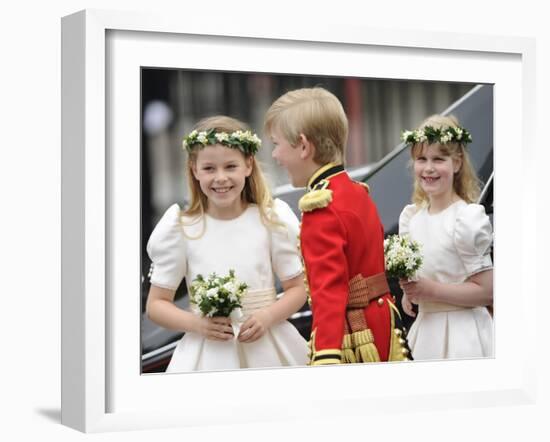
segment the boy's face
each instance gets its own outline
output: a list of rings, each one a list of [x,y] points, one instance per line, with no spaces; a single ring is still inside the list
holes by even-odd
[[[278,130],[274,129],[271,133],[271,138],[274,148],[272,152],[272,156],[277,162],[281,166],[286,169],[292,184],[295,187],[305,187],[309,178],[308,174],[304,171],[304,159],[302,155],[303,150],[300,145],[294,147],[282,136]]]

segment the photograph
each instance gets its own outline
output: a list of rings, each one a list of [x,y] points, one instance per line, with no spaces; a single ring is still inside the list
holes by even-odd
[[[143,67],[140,71],[141,331],[141,373],[146,374],[369,362],[492,358],[493,354],[493,94],[494,84],[463,82]]]

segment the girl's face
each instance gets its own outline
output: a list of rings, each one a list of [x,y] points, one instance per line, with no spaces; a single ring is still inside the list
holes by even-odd
[[[421,187],[431,200],[434,198],[438,198],[452,197],[454,192],[453,187],[453,178],[455,173],[459,170],[461,165],[459,160],[454,160],[450,155],[446,155],[441,152],[439,144],[431,144],[433,145],[424,146],[414,160],[414,168],[415,178]]]
[[[247,158],[238,150],[217,144],[206,146],[197,153],[196,161],[192,167],[194,176],[199,182],[201,190],[208,197],[208,213],[215,216],[226,217],[238,216],[242,211],[242,205],[241,194],[244,188],[246,179],[252,173],[252,157]]]

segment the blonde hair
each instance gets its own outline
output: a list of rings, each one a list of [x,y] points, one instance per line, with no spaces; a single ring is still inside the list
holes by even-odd
[[[242,202],[248,203],[257,204],[262,222],[268,227],[277,224],[281,224],[277,221],[273,206],[273,200],[268,186],[260,165],[251,154],[245,154],[241,152],[246,161],[250,158],[252,167],[252,171],[245,181],[245,185],[241,194]],[[196,164],[198,153],[204,146],[198,145],[188,153],[188,158],[186,169],[188,185],[190,192],[190,203],[187,209],[182,211],[182,215],[193,219],[190,224],[194,224],[204,218],[204,214],[208,205],[208,198],[201,190],[199,182],[195,177],[193,173],[193,166]],[[223,132],[230,133],[239,130],[249,130],[248,126],[244,123],[236,119],[226,116],[219,115],[205,118],[201,120],[195,125],[194,129],[198,131],[213,129],[218,132]],[[202,232],[198,237],[202,236],[204,232],[204,227]]]
[[[454,161],[458,160],[462,163],[459,169],[454,175],[453,180],[453,190],[459,197],[468,203],[476,203],[480,194],[480,181],[476,174],[467,151],[462,143],[450,142],[445,144],[437,144],[442,154],[451,157]],[[421,129],[427,126],[431,126],[436,129],[460,126],[457,118],[451,115],[447,116],[436,114],[424,120],[418,128]],[[424,205],[428,203],[428,197],[415,177],[412,198],[412,202],[418,205]],[[422,152],[429,143],[425,142],[411,145],[411,154],[412,160],[416,159]]]
[[[341,104],[337,97],[325,89],[320,87],[304,88],[287,92],[276,100],[269,108],[265,118],[264,129],[267,134],[271,134],[273,130],[278,130],[285,139],[294,147],[298,142],[300,134],[304,134],[316,147],[315,154],[313,160],[317,163],[322,165],[331,162],[344,162],[344,155],[348,132],[348,120]]]

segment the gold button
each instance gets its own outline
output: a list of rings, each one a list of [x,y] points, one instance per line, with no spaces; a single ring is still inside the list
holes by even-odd
[[[394,333],[398,336],[401,336],[402,335],[402,331],[399,329],[394,329]]]
[[[401,338],[400,337],[399,342],[402,346],[403,345],[407,342],[403,339]]]
[[[409,352],[410,351],[406,348],[404,348],[400,351],[405,355],[407,355]]]
[[[381,306],[384,304],[384,300],[383,298],[379,298],[378,301],[378,305]]]

